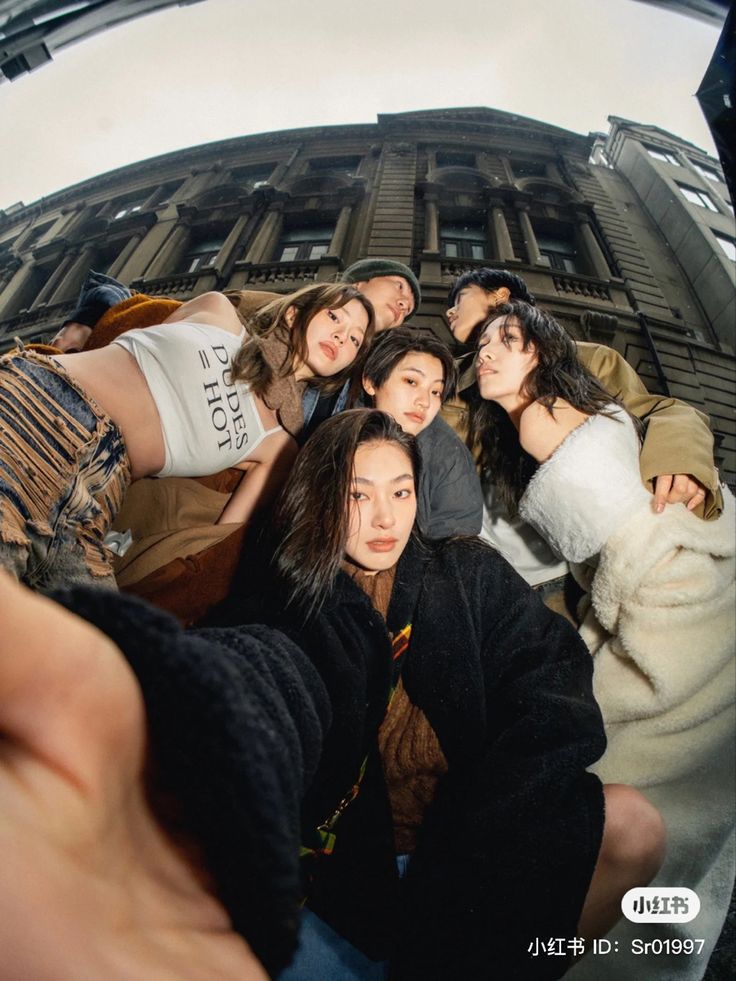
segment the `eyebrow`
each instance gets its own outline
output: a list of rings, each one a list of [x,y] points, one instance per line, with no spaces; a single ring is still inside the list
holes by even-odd
[[[426,377],[426,373],[422,369],[412,366],[408,366],[399,370],[410,372],[414,372],[419,374],[423,377]],[[444,386],[444,378],[433,380],[432,384],[438,384]]]
[[[397,282],[400,292],[408,292],[411,304],[411,307],[409,311],[409,314],[413,313],[415,308],[414,296],[413,292],[409,287],[405,280],[401,277],[397,277]]]
[[[388,483],[394,484],[408,480],[414,480],[413,474],[409,473],[406,473],[391,479]],[[352,482],[355,484],[360,484],[374,486],[374,482],[368,478],[354,477]]]

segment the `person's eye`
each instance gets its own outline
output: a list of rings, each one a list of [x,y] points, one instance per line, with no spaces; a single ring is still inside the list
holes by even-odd
[[[351,335],[351,340],[358,350],[361,346],[362,342],[362,338],[358,337],[354,335]]]
[[[397,499],[407,499],[412,496],[412,492],[409,488],[405,488],[396,491],[394,495]]]
[[[367,499],[367,496],[363,492],[357,491],[352,491],[350,494],[351,499],[358,502]]]
[[[417,383],[416,380],[410,377],[405,377],[404,380],[405,383],[411,386],[416,386]]]
[[[443,390],[441,389],[434,389],[431,394],[435,397],[441,399],[443,394]]]
[[[334,311],[330,310],[327,311],[328,315],[332,321],[337,322],[338,318]]]

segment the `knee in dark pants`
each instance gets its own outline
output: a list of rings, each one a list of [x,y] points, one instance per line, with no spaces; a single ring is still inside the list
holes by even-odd
[[[627,785],[611,784],[604,787],[606,805],[604,834],[599,861],[616,867],[631,880],[632,885],[645,885],[652,880],[659,870],[664,860],[666,847],[666,829],[659,811],[636,789]]]

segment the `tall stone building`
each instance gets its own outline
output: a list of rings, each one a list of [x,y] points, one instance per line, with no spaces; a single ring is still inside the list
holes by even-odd
[[[736,257],[733,215],[718,162],[694,146],[657,128],[612,117],[609,134],[582,135],[485,107],[380,115],[376,123],[284,131],[223,141],[157,157],[75,185],[29,206],[16,205],[0,216],[0,346],[50,336],[73,308],[77,292],[88,269],[106,271],[145,293],[184,299],[211,289],[269,289],[285,292],[309,282],[330,280],[357,257],[388,256],[409,264],[418,274],[425,299],[415,322],[448,337],[442,316],[449,287],[460,271],[479,265],[499,266],[521,273],[542,305],[551,310],[575,337],[606,343],[624,354],[649,388],[683,398],[709,413],[716,434],[718,463],[731,483],[736,477],[736,437],[733,408]]]

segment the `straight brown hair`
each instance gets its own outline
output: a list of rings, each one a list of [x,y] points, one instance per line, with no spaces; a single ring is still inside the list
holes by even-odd
[[[316,284],[301,288],[295,292],[273,300],[248,318],[245,325],[249,336],[232,360],[232,378],[248,384],[256,395],[263,397],[274,380],[274,372],[264,356],[260,339],[274,335],[282,339],[285,345],[285,357],[277,372],[278,377],[286,377],[295,370],[297,362],[305,362],[307,354],[307,329],[314,316],[326,309],[340,309],[355,298],[360,302],[368,314],[368,323],[361,346],[354,361],[339,373],[326,378],[316,377],[309,383],[326,392],[338,391],[354,372],[362,369],[375,329],[375,318],[372,303],[358,290],[350,284]],[[295,311],[291,323],[289,310]]]

